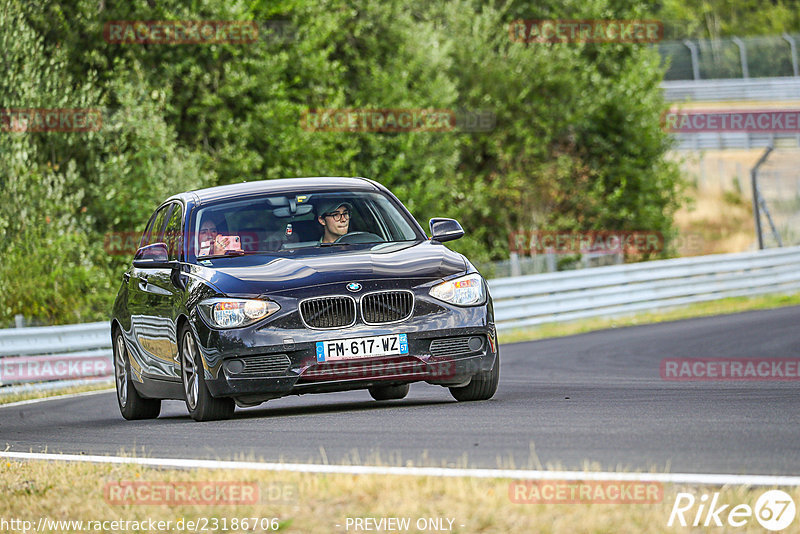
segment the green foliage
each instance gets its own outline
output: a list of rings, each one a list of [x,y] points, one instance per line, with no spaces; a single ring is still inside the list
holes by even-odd
[[[796,0],[775,0],[768,2],[757,0],[663,0],[653,14],[665,22],[665,39],[703,38],[708,39],[717,39],[730,36],[778,36],[785,32],[791,33],[800,31],[800,3]]]
[[[90,239],[90,219],[82,216],[83,185],[76,161],[66,158],[63,164],[53,163],[59,153],[77,144],[76,134],[61,133],[52,138],[43,133],[5,132],[0,135],[0,178],[3,193],[0,197],[0,235],[4,244],[3,260],[0,264],[0,324],[6,324],[17,313],[49,322],[79,321],[96,318],[102,313],[107,313],[111,292],[107,274],[100,265],[101,248]],[[60,50],[47,50],[43,41],[26,23],[17,4],[10,0],[4,0],[0,5],[0,47],[3,51],[3,70],[6,75],[0,81],[0,101],[7,107],[44,107],[54,108],[87,107],[97,95],[90,84],[75,83],[65,71],[63,55]]]
[[[517,229],[648,230],[669,232],[679,190],[676,167],[664,159],[670,138],[659,128],[661,72],[655,52],[644,46],[620,44],[526,44],[510,42],[506,25],[516,18],[644,18],[646,6],[633,2],[602,0],[536,3],[463,0],[417,3],[407,0],[210,1],[109,2],[45,0],[37,4],[0,0],[0,40],[5,76],[0,82],[0,102],[7,107],[95,107],[103,110],[103,128],[97,133],[0,134],[0,173],[5,193],[0,201],[0,230],[14,245],[0,266],[0,323],[8,323],[14,312],[56,323],[105,318],[120,275],[130,258],[110,256],[100,248],[107,233],[139,231],[158,203],[176,192],[218,184],[296,176],[365,176],[389,186],[423,224],[433,216],[458,217],[468,234],[451,245],[477,262],[508,258],[508,233]],[[497,126],[490,132],[347,133],[307,131],[302,124],[303,112],[315,108],[413,108],[493,111]],[[116,20],[179,20],[183,19],[275,21],[290,25],[289,40],[263,33],[257,43],[201,45],[112,44],[102,40],[103,23]]]

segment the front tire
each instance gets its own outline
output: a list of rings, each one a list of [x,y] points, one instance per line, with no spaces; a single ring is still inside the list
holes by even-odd
[[[121,331],[117,329],[114,338],[113,350],[114,358],[114,373],[118,404],[122,415],[127,420],[155,419],[160,414],[161,404],[161,399],[149,399],[141,397],[136,390],[131,378],[129,354]]]
[[[195,421],[207,421],[229,419],[233,415],[235,408],[235,401],[231,398],[216,398],[212,397],[206,384],[203,360],[191,330],[188,326],[184,326],[181,331],[180,353],[181,367],[181,374],[186,405],[190,415]]]
[[[498,387],[499,379],[499,370],[500,364],[498,351],[492,371],[480,372],[473,376],[469,384],[462,387],[449,387],[451,394],[458,402],[470,401],[487,400],[494,395]]]
[[[369,388],[368,391],[375,401],[395,400],[403,399],[408,394],[410,386],[409,384],[400,384],[402,385],[386,386],[374,386]]]

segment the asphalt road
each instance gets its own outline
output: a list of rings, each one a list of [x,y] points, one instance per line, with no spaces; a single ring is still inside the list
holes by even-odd
[[[12,451],[102,454],[134,453],[140,456],[306,462],[351,462],[396,465],[523,468],[554,467],[573,469],[589,464],[596,469],[745,474],[800,474],[800,398],[797,381],[697,382],[663,381],[658,368],[663,358],[791,358],[800,355],[800,307],[787,308],[616,329],[540,341],[501,345],[501,385],[493,400],[459,404],[441,387],[415,383],[407,399],[383,403],[373,402],[366,391],[288,397],[237,412],[231,421],[193,423],[182,402],[166,401],[159,420],[128,423],[121,418],[112,393],[0,409],[0,444]]]

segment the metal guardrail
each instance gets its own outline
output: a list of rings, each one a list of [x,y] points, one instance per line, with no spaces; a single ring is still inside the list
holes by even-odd
[[[0,330],[0,386],[34,383],[50,384],[37,386],[38,389],[44,389],[56,383],[60,385],[81,384],[93,379],[110,377],[113,371],[110,330],[108,322],[91,323],[46,327],[28,327]],[[20,391],[20,387],[4,387],[0,389],[4,393]]]
[[[692,150],[696,151],[707,150],[736,149],[751,149],[771,147],[790,148],[800,147],[800,134],[784,133],[753,133],[721,132],[706,132],[702,133],[676,133],[672,135],[677,141],[676,148],[680,150]]]
[[[800,101],[800,77],[779,77],[775,78],[733,79],[663,81],[661,85],[664,92],[665,100],[669,102],[683,102],[689,100],[694,101],[707,102],[746,101]]]
[[[729,297],[800,291],[800,247],[789,247],[755,252],[703,256],[497,279],[489,281],[499,331],[600,316],[614,316],[654,310]],[[1,393],[30,389],[46,389],[112,376],[113,368],[109,323],[95,323],[48,327],[32,327],[0,330],[0,377]]]
[[[664,81],[661,85],[666,101],[675,103],[698,102],[736,102],[745,101],[778,102],[794,102],[794,109],[800,101],[800,77],[783,77],[777,78],[697,80],[681,81]],[[741,149],[762,148],[770,146],[791,147],[800,147],[800,134],[794,133],[705,132],[701,133],[676,133],[672,135],[677,141],[677,150]]]
[[[715,300],[728,297],[800,291],[800,246],[753,252],[715,255],[654,261],[641,263],[491,280],[489,286],[494,302],[495,316],[498,330],[505,331],[550,323],[602,316],[609,317]]]

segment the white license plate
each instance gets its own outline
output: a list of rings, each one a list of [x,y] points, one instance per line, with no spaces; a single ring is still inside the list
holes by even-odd
[[[408,354],[408,347],[407,334],[393,334],[387,335],[316,342],[316,352],[317,362],[363,358],[376,356],[399,355]]]

